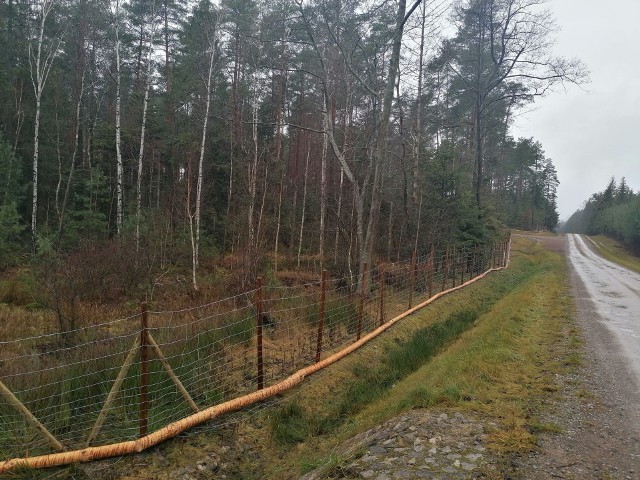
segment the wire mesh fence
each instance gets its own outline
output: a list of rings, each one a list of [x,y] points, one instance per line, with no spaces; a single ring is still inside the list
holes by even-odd
[[[33,457],[59,451],[73,451],[134,440],[210,407],[272,385],[350,345],[398,315],[441,292],[460,285],[492,269],[506,266],[509,242],[499,244],[437,249],[401,262],[364,265],[358,275],[330,279],[324,271],[316,281],[297,286],[264,285],[258,278],[256,288],[239,295],[191,308],[172,311],[153,311],[143,304],[138,314],[69,331],[0,341],[0,468],[9,459]]]

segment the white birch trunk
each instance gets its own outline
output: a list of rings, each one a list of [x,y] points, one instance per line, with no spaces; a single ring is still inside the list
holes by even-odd
[[[16,125],[15,138],[13,148],[13,152],[14,156],[16,155],[17,147],[20,136],[20,132],[24,121],[25,115],[24,110],[22,106],[22,100],[24,88],[24,81],[20,79],[20,81],[15,94],[16,98]],[[7,180],[10,182],[10,175]]]
[[[282,147],[282,130],[283,110],[286,99],[286,88],[281,93],[280,103],[277,105],[276,114],[277,125],[276,138],[276,164],[281,170],[281,175],[278,196],[277,222],[274,246],[274,271],[277,272],[278,268],[278,252],[279,236],[281,224],[281,215],[282,199],[285,176],[284,169],[280,166]],[[284,51],[284,43],[282,48]],[[284,69],[282,67],[281,73]]]
[[[32,233],[35,237],[37,230],[38,196],[38,171],[39,149],[39,135],[41,108],[42,92],[44,88],[53,62],[57,54],[59,41],[53,43],[47,51],[43,53],[44,32],[46,20],[54,5],[54,0],[42,0],[39,5],[39,10],[38,14],[39,20],[37,50],[35,61],[35,66],[32,54],[31,42],[29,45],[29,57],[31,77],[36,101],[36,107],[34,123],[34,149],[32,165],[32,221],[31,225]]]
[[[152,57],[155,29],[156,28],[154,19],[152,18],[153,25],[152,23],[149,41],[149,46],[147,56],[147,76],[145,84],[145,91],[143,103],[143,108],[141,126],[140,145],[138,159],[138,169],[136,195],[136,227],[135,231],[136,251],[139,252],[140,242],[140,227],[141,215],[142,193],[142,185],[143,163],[145,139],[146,121],[150,86],[151,82],[152,66],[151,57]],[[153,18],[155,11],[155,2],[153,2],[152,13]]]
[[[196,271],[199,264],[199,254],[200,232],[201,213],[203,170],[203,166],[206,142],[206,136],[211,99],[211,82],[216,50],[214,44],[210,42],[211,53],[210,51],[208,74],[206,89],[206,100],[205,113],[203,123],[198,171],[197,187],[196,194],[195,219],[195,242],[192,237],[192,280],[194,289],[198,290],[196,275]],[[193,228],[191,228],[191,234],[193,237]]]
[[[15,158],[19,138],[21,129],[24,119],[24,111],[22,107],[23,82],[20,82],[20,86],[15,90],[16,102],[16,125],[15,138],[12,150],[13,155],[9,159],[9,165],[8,172],[5,183],[6,187],[5,192],[5,203],[8,199],[8,195],[9,193],[8,188],[11,184],[12,180],[11,171],[12,173],[12,165]]]
[[[57,111],[55,115],[56,123],[56,149],[58,169],[58,181],[56,185],[55,195],[54,200],[54,204],[55,210],[58,215],[60,214],[59,199],[62,182],[62,161],[60,149],[60,127],[58,115]]]
[[[116,163],[116,227],[118,236],[122,233],[123,221],[123,165],[121,149],[121,70],[120,47],[120,38],[119,34],[120,22],[120,1],[116,0],[115,23],[116,49],[116,95],[115,118]]]
[[[239,78],[239,46],[238,33],[236,29],[234,37],[234,61],[232,85],[232,97],[233,109],[232,120],[230,124],[230,165],[227,204],[225,220],[224,241],[226,245],[227,234],[229,227],[229,222],[233,192],[234,162],[236,139],[239,121],[238,98],[237,90]],[[234,235],[235,232],[232,229],[231,236],[231,250],[233,254],[235,244]]]

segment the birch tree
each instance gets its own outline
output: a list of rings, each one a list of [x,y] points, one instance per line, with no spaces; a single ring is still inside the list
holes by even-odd
[[[196,276],[196,272],[199,262],[200,229],[201,219],[202,190],[203,180],[203,170],[209,114],[211,102],[212,76],[219,55],[217,34],[218,16],[217,12],[211,10],[212,5],[209,2],[199,7],[207,11],[200,14],[206,17],[206,21],[205,41],[207,46],[208,62],[208,67],[206,72],[205,89],[205,105],[201,139],[198,165],[195,212],[189,215],[191,237],[192,255],[192,282],[194,289],[198,289]],[[194,232],[194,221],[195,223],[195,235]]]
[[[62,37],[55,38],[47,42],[45,38],[45,27],[48,19],[56,4],[55,0],[40,0],[33,5],[36,24],[35,37],[29,43],[28,49],[31,78],[36,102],[35,109],[33,145],[32,178],[32,213],[31,230],[34,238],[37,232],[38,200],[38,179],[39,143],[42,95],[54,61],[58,55],[58,49]]]
[[[135,233],[136,251],[139,251],[140,245],[140,230],[142,203],[142,186],[143,164],[148,103],[153,71],[153,65],[152,58],[154,47],[154,39],[156,31],[155,4],[154,0],[151,5],[149,20],[150,24],[150,28],[146,61],[147,70],[146,74],[142,112],[140,140],[138,159],[136,194],[136,224]]]
[[[120,48],[121,44],[120,39],[120,0],[115,0],[113,16],[115,35],[116,72],[115,77],[116,88],[115,109],[115,137],[116,159],[116,226],[117,234],[120,235],[122,230],[123,222],[123,164],[121,148],[121,105],[122,101],[121,94],[121,67]]]

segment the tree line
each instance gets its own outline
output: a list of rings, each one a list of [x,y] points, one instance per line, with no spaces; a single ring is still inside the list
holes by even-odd
[[[314,256],[325,267],[360,269],[373,258],[402,258],[414,251],[447,242],[482,243],[499,233],[503,225],[553,229],[557,226],[555,167],[536,140],[510,136],[510,127],[517,112],[559,84],[584,82],[588,73],[579,61],[552,56],[553,19],[537,0],[465,0],[461,2],[348,0],[116,0],[7,0],[0,3],[0,248],[5,267],[30,244],[32,251],[70,252],[94,242],[134,252],[133,264],[150,257],[159,266],[188,266],[195,289],[202,260],[226,254],[240,258],[243,286],[252,282],[257,270],[280,261]]]
[[[563,231],[593,235],[604,234],[622,242],[635,251],[640,253],[640,191],[634,192],[628,185],[624,177],[618,182],[612,177],[603,191],[595,193],[585,202],[583,207],[572,214],[563,227]]]

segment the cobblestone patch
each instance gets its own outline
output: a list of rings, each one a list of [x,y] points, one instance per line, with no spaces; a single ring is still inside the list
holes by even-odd
[[[339,478],[383,480],[405,479],[474,479],[494,477],[497,472],[496,459],[486,446],[489,431],[496,427],[495,423],[481,421],[457,412],[452,414],[427,410],[413,410],[359,435],[346,443],[344,450],[349,458],[348,465],[340,470]],[[309,480],[331,478],[331,473],[324,471],[314,471],[302,477],[301,480]]]

